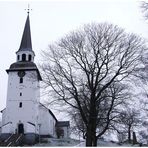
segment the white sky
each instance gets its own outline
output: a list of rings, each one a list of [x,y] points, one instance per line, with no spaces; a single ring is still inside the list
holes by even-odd
[[[24,9],[26,9],[29,2],[31,8],[33,9],[30,14],[30,18],[33,50],[36,52],[35,62],[38,64],[40,60],[40,56],[41,50],[46,49],[49,44],[57,40],[64,35],[69,32],[78,28],[84,24],[94,22],[107,22],[112,23],[126,29],[127,32],[133,32],[148,39],[148,24],[144,19],[140,7],[140,0],[88,0],[66,0],[68,1],[60,0],[50,0],[46,1],[42,0],[16,1],[4,1],[0,1],[0,111],[4,108],[6,104],[7,84],[7,73],[4,71],[9,68],[10,64],[16,61],[16,57],[15,53],[19,48],[26,19],[27,15]]]

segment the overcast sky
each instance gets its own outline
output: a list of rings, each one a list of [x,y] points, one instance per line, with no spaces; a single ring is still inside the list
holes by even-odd
[[[47,48],[49,44],[54,42],[67,33],[80,27],[85,24],[93,22],[101,23],[102,22],[107,22],[112,23],[120,27],[125,28],[126,31],[135,33],[147,39],[148,39],[148,23],[144,19],[143,15],[140,8],[140,0],[88,0],[66,0],[68,1],[60,0],[50,0],[46,1],[42,0],[38,1],[37,0],[31,1],[32,0],[26,1],[12,1],[14,0],[8,1],[0,1],[0,111],[4,108],[6,104],[7,84],[7,80],[8,76],[5,70],[8,69],[11,64],[16,61],[16,55],[15,53],[19,48],[26,19],[27,15],[26,11],[23,9],[26,9],[29,2],[31,8],[33,9],[30,13],[30,20],[33,50],[34,50],[36,54],[35,61],[38,64],[41,58],[40,57],[41,51]]]

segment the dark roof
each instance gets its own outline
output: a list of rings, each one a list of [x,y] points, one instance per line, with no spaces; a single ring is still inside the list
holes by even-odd
[[[56,126],[60,127],[64,127],[67,126],[65,127],[70,126],[70,122],[68,121],[58,121],[56,124]]]
[[[42,80],[42,78],[38,69],[35,63],[34,62],[24,61],[18,61],[20,62],[16,62],[10,65],[10,68],[6,70],[7,72],[7,73],[11,71],[19,71],[24,70],[28,71],[33,70],[37,71],[38,75],[38,79],[41,80]]]
[[[31,122],[26,122],[28,123],[34,126],[35,126],[35,124]]]
[[[48,109],[45,105],[44,106],[41,102],[40,105],[47,109],[49,112],[53,117],[56,121],[57,123],[58,121],[57,119],[50,109]]]
[[[32,45],[31,36],[30,25],[29,14],[28,14],[25,25],[24,30],[22,37],[22,38],[19,50],[17,51],[32,51]]]
[[[18,61],[20,62],[16,62],[12,64],[11,64],[9,69],[25,69],[28,68],[26,69],[30,68],[32,69],[33,68],[37,68],[36,64],[34,62],[26,61]]]

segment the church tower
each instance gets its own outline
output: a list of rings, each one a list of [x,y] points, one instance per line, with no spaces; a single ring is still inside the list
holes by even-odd
[[[34,61],[35,54],[32,48],[31,33],[30,25],[29,12],[28,13],[21,42],[20,47],[16,53],[16,62],[10,65],[10,68],[6,70],[8,74],[8,82],[7,95],[6,108],[3,112],[3,119],[2,134],[6,136],[17,133],[18,134],[23,134],[29,139],[33,138],[37,135],[39,134],[39,125],[38,121],[39,115],[39,110],[40,88],[39,83],[42,79],[40,73]]]

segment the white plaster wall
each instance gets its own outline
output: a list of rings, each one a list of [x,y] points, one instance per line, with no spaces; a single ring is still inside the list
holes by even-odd
[[[6,123],[5,120],[6,113],[6,109],[5,108],[2,112],[2,121],[1,126],[5,124]]]
[[[34,133],[35,129],[35,126],[32,125],[28,123],[26,125],[26,133]]]
[[[0,135],[2,131],[1,125],[2,127],[2,121],[0,121]]]
[[[10,123],[2,127],[2,133],[14,133],[12,128],[12,124]]]
[[[34,129],[34,133],[38,133],[38,111],[39,97],[40,99],[39,93],[40,95],[39,88],[39,82],[37,79],[37,75],[36,71],[25,71],[26,75],[23,78],[23,83],[19,83],[20,79],[17,74],[17,72],[9,72],[8,84],[7,95],[6,110],[5,123],[10,122],[12,122],[13,131],[14,133],[17,128],[19,123],[23,123],[24,125],[24,130],[25,134],[27,132],[26,127],[27,129],[27,122],[30,122],[36,125],[36,129]],[[22,106],[20,109],[19,105],[21,101],[22,102]],[[20,93],[22,93],[22,96],[20,96]]]
[[[20,79],[17,73],[19,72],[9,72],[8,84],[7,95],[7,101],[12,100],[27,100],[25,101],[30,100],[39,101],[39,83],[37,79],[37,75],[36,71],[25,71],[26,75],[23,78],[23,83],[19,83]],[[22,96],[20,96],[20,93],[22,93]]]
[[[52,132],[54,137],[58,136],[56,134],[55,124],[56,126],[56,120],[54,119],[52,123]]]
[[[50,135],[54,137],[55,137],[55,124],[56,122],[52,115],[49,113],[48,109],[44,108],[46,107],[40,106],[39,117],[39,121],[41,125],[40,128],[40,134],[43,135]]]
[[[23,123],[24,125],[24,131],[26,134],[26,123],[29,122],[30,122],[37,125],[36,123],[37,117],[35,105],[35,103],[31,101],[22,101],[22,108],[19,108],[19,103],[21,102],[17,101],[11,101],[8,106],[12,106],[10,107],[12,108],[8,107],[7,110],[6,123],[8,122],[12,122],[12,125],[14,129],[15,132],[15,130],[18,126],[18,123]]]

